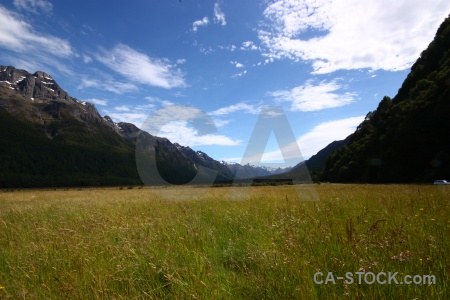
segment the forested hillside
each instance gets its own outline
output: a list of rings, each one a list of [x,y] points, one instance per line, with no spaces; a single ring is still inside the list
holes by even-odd
[[[364,121],[360,124],[347,145],[342,147],[330,154],[326,162],[323,179],[336,182],[429,182],[436,179],[450,178],[450,21],[449,16],[440,27],[433,41],[412,67],[410,73],[394,98],[384,97],[375,111],[368,113]]]

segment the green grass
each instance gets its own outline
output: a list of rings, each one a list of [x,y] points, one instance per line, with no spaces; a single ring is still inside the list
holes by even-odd
[[[434,186],[392,185],[339,185],[324,184],[315,186],[321,200],[314,202],[298,201],[292,186],[266,187],[253,187],[245,200],[238,201],[229,197],[227,188],[206,189],[189,187],[145,189],[97,189],[42,191],[17,191],[0,193],[0,299],[285,299],[450,299],[450,281],[450,188]],[[401,281],[404,275],[436,275],[436,285],[347,284],[342,280],[336,280],[336,284],[314,284],[313,277],[317,271],[343,276],[348,272],[398,272],[397,280]],[[189,200],[167,200],[167,195],[183,198]],[[189,199],[197,191],[207,192]]]

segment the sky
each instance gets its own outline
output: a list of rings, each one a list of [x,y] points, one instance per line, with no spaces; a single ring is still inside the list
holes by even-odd
[[[353,132],[369,111],[374,111],[384,95],[394,97],[413,64],[433,39],[438,27],[450,13],[450,0],[366,0],[315,0],[305,1],[283,0],[227,0],[217,1],[195,0],[95,0],[60,1],[40,0],[0,0],[0,63],[33,72],[40,70],[50,74],[72,97],[95,104],[101,115],[108,115],[116,122],[130,122],[141,128],[145,121],[159,124],[157,135],[207,154],[217,160],[241,162],[262,111],[268,106],[277,106],[271,111],[286,115],[291,132],[305,160],[334,140],[341,140]],[[276,136],[272,133],[264,150],[263,163],[284,162]],[[193,124],[200,111],[213,120],[214,130],[205,133]],[[266,118],[268,126],[276,126],[277,119]],[[167,119],[160,119],[165,112]]]

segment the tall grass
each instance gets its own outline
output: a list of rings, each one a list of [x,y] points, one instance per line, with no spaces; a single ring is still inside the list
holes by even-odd
[[[189,195],[195,188],[190,187],[147,189],[98,189],[43,191],[17,191],[0,193],[0,299],[232,299],[442,299],[450,299],[450,219],[450,191],[449,187],[400,185],[317,185],[321,201],[311,202],[297,201],[293,187],[254,187],[244,201],[229,200],[227,188],[211,188],[205,194],[189,200],[169,200],[163,195]],[[344,276],[346,272],[399,272],[397,278],[400,282],[405,275],[436,275],[436,285],[348,284],[338,279],[335,284],[315,284],[312,276],[319,271],[323,273],[332,272],[337,276]]]

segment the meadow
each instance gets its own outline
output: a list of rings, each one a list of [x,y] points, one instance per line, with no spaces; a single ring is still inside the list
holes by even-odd
[[[314,186],[320,201],[300,201],[293,186],[251,187],[240,199],[229,196],[229,188],[223,187],[121,188],[50,190],[22,190],[0,192],[0,299],[450,299],[450,187],[426,185],[355,185],[322,184]],[[435,275],[436,284],[385,284],[349,283],[344,280],[319,284],[314,283],[314,274],[323,273],[321,280],[325,281],[328,271],[339,277],[348,272],[398,272],[397,279],[401,283],[406,275]]]

